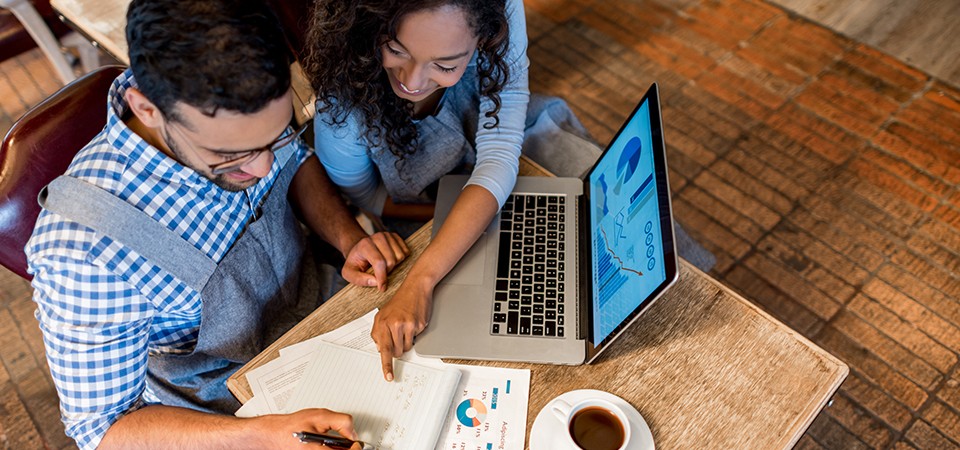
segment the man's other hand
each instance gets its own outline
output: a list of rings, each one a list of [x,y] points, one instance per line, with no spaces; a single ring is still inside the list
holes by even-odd
[[[410,251],[403,239],[394,232],[379,232],[361,239],[353,246],[346,256],[342,272],[343,278],[351,283],[362,286],[376,286],[381,292],[386,290],[388,273],[409,255]],[[372,266],[373,274],[366,273]]]

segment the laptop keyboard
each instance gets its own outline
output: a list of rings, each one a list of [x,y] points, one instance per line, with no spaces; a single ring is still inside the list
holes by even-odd
[[[561,195],[529,195],[513,194],[507,200],[501,213],[499,249],[495,297],[491,333],[495,335],[510,335],[563,338],[565,334],[564,311],[565,283],[564,278],[564,265],[566,197]]]

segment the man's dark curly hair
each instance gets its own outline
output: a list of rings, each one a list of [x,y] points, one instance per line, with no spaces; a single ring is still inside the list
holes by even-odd
[[[131,67],[140,91],[155,104],[168,120],[182,121],[175,110],[175,103],[180,101],[200,109],[212,117],[220,108],[245,114],[257,112],[269,103],[285,94],[289,90],[291,56],[278,20],[263,0],[133,0],[128,9],[126,33]]]
[[[390,39],[395,39],[400,22],[407,14],[452,5],[465,12],[469,26],[478,38],[478,53],[477,70],[480,86],[480,94],[492,100],[495,107],[484,115],[495,120],[484,127],[491,128],[498,126],[501,103],[499,94],[509,77],[506,56],[509,32],[504,0],[317,0],[308,36],[304,65],[318,98],[318,113],[328,113],[334,125],[341,125],[351,113],[358,112],[363,122],[367,144],[373,147],[386,147],[401,160],[416,149],[417,132],[412,120],[412,103],[394,94],[382,66],[381,46]]]

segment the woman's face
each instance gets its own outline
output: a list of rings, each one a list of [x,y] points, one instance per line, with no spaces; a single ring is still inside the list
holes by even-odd
[[[447,5],[436,9],[419,11],[407,14],[399,23],[396,39],[389,40],[381,47],[383,66],[387,73],[392,88],[397,96],[413,102],[424,100],[438,89],[455,85],[461,78],[477,46],[478,39],[468,25],[464,12],[456,6]]]

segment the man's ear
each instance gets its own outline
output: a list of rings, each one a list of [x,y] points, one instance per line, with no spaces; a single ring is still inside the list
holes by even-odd
[[[124,94],[125,101],[134,115],[146,126],[150,128],[159,128],[164,124],[165,118],[159,108],[145,96],[137,88],[128,88]]]

